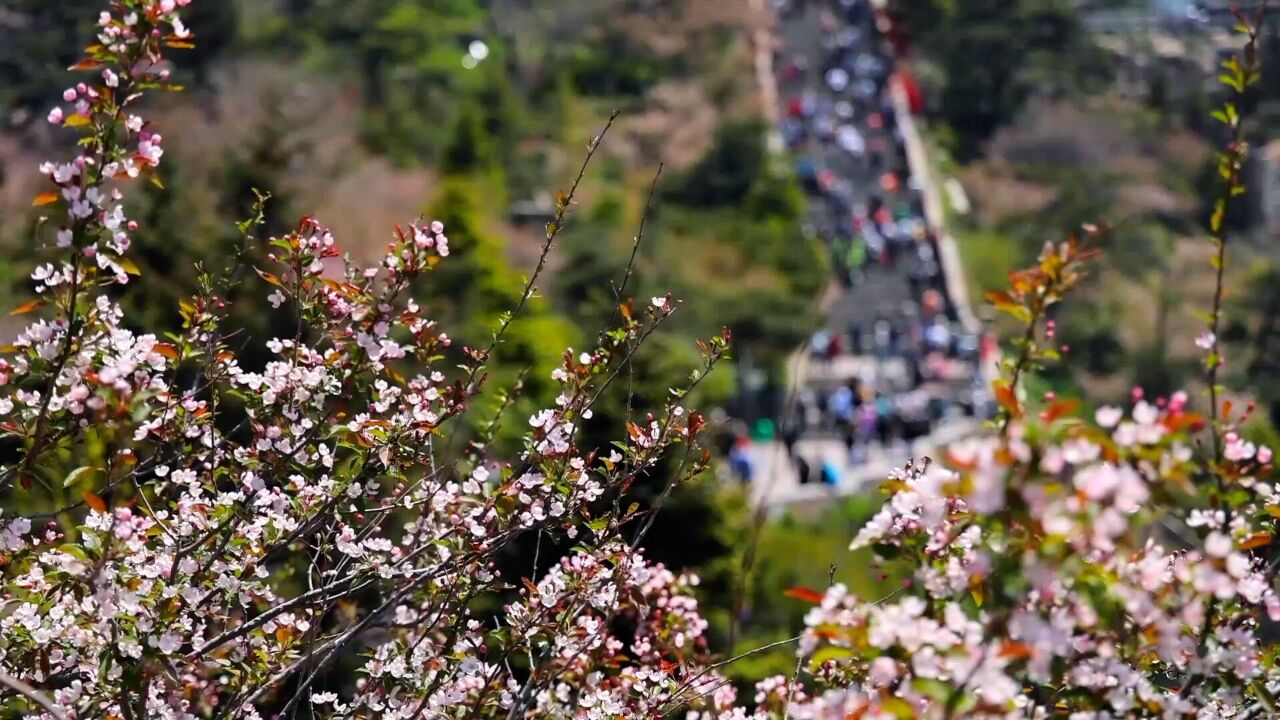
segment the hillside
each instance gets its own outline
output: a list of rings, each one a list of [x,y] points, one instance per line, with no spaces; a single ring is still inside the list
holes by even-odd
[[[1062,343],[1070,348],[1061,370],[1047,378],[1053,388],[1104,402],[1125,398],[1135,384],[1158,396],[1197,383],[1202,374],[1194,341],[1213,286],[1203,271],[1213,254],[1205,226],[1210,210],[1203,199],[1215,183],[1213,148],[1222,143],[1223,131],[1209,110],[1222,95],[1215,68],[1222,54],[1242,42],[1214,22],[1199,24],[1136,3],[1128,10],[1025,0],[1008,7],[978,2],[947,9],[946,2],[896,2],[898,29],[926,101],[934,159],[942,175],[960,181],[968,207],[951,206],[951,219],[972,284],[983,291],[1003,287],[1007,270],[1027,263],[1046,241],[1063,238],[1090,222],[1110,228],[1101,238],[1103,261],[1086,288],[1061,312]],[[1280,420],[1280,405],[1256,358],[1271,332],[1258,278],[1269,276],[1278,257],[1264,227],[1275,204],[1274,186],[1266,178],[1273,166],[1264,153],[1255,153],[1248,168],[1248,192],[1232,212],[1227,274],[1231,309],[1232,377],[1270,407],[1273,421]],[[1247,136],[1259,148],[1276,136],[1277,93],[1266,78],[1249,97]],[[1279,53],[1274,18],[1263,32],[1262,54],[1274,58]],[[1139,30],[1129,26],[1134,17],[1145,18]]]

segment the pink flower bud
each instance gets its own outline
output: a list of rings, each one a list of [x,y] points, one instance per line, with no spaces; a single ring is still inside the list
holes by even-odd
[[[73,88],[69,88],[63,91],[63,99],[68,102],[73,102],[77,96],[77,91]]]
[[[63,110],[59,107],[55,107],[49,112],[47,120],[51,124],[61,124],[64,118]]]

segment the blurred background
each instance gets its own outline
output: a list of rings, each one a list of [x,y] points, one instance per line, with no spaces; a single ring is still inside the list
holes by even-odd
[[[699,570],[708,607],[733,608],[713,618],[718,648],[751,647],[792,635],[807,604],[783,591],[838,579],[869,599],[892,592],[895,574],[844,548],[879,500],[876,486],[890,467],[981,428],[993,408],[987,388],[1002,326],[981,306],[983,294],[1083,222],[1106,223],[1105,253],[1086,288],[1056,318],[1063,359],[1036,387],[1096,404],[1125,400],[1137,385],[1153,398],[1198,385],[1196,333],[1212,287],[1205,225],[1221,126],[1208,115],[1219,92],[1217,64],[1239,45],[1225,1],[1187,0],[196,0],[185,15],[198,47],[175,58],[186,93],[147,100],[167,147],[162,181],[135,192],[139,280],[122,299],[140,325],[177,322],[179,300],[194,290],[193,264],[217,267],[239,238],[233,221],[250,215],[255,189],[268,193],[266,233],[278,233],[314,213],[357,258],[378,258],[393,226],[423,214],[446,223],[454,252],[419,295],[456,337],[481,338],[516,298],[537,257],[557,189],[566,188],[611,111],[621,114],[593,162],[535,301],[502,347],[498,383],[509,387],[521,368],[531,368],[520,410],[548,402],[550,372],[565,347],[584,347],[616,317],[617,293],[659,164],[661,174],[627,294],[640,298],[671,293],[683,302],[670,323],[636,359],[635,404],[652,407],[699,362],[693,339],[731,328],[735,361],[701,385],[692,404],[715,412],[718,473],[680,491],[647,540],[651,553],[670,565]],[[41,252],[35,245],[37,164],[68,141],[43,121],[92,31],[100,0],[0,0],[0,306],[21,303]],[[1274,241],[1280,220],[1280,26],[1279,16],[1263,32],[1264,78],[1248,99],[1246,134],[1253,146],[1246,200],[1232,209],[1226,382],[1260,404],[1253,431],[1275,443],[1280,416],[1280,273]],[[625,393],[608,399],[586,432],[601,445],[617,434],[627,410]],[[738,680],[791,671],[786,647],[731,666]],[[274,332],[262,308],[241,302],[234,322],[255,339]],[[4,317],[0,333],[11,335],[18,319]]]

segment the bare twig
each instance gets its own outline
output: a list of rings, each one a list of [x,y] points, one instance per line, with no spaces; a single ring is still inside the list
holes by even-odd
[[[615,301],[621,303],[629,281],[632,275],[638,251],[643,239],[646,222],[650,214],[655,191],[665,166],[660,162],[652,180],[644,209],[641,216],[637,233],[634,238],[629,259],[620,285],[615,288]]]

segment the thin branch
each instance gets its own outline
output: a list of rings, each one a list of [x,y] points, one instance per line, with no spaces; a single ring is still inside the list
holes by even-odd
[[[643,239],[646,222],[650,214],[655,191],[662,174],[664,167],[664,163],[659,163],[657,170],[652,180],[643,212],[641,216],[637,233],[634,238],[629,259],[620,285],[615,288],[615,300],[620,304],[633,271],[638,251]]]
[[[66,716],[48,697],[27,683],[0,671],[0,685],[26,698],[37,705],[58,720],[65,720]]]
[[[467,375],[464,385],[467,394],[473,394],[483,381],[482,370],[488,366],[494,351],[501,342],[509,328],[536,291],[536,282],[544,270],[550,253],[561,230],[570,207],[573,203],[576,193],[595,154],[620,113],[614,110],[603,128],[588,145],[587,152],[568,191],[559,193],[555,215],[552,220],[546,224],[544,240],[535,268],[526,281],[520,297],[514,308],[504,314],[487,347],[474,355],[476,362]],[[447,458],[455,457],[456,446],[451,441]],[[468,406],[454,418],[460,422],[472,405]],[[454,438],[460,438],[464,433],[459,431]]]
[[[561,231],[569,208],[573,203],[578,188],[598,148],[621,112],[616,110],[611,113],[605,126],[589,144],[587,153],[568,192],[560,195],[557,200],[557,208],[553,219],[547,223],[544,241],[536,266],[528,278],[519,300],[514,308],[505,315],[494,334],[488,347],[478,356],[486,362],[494,349],[500,343],[508,328],[536,291],[535,283],[545,268],[548,257],[557,237]],[[473,383],[481,365],[478,365],[468,380],[468,387]]]

